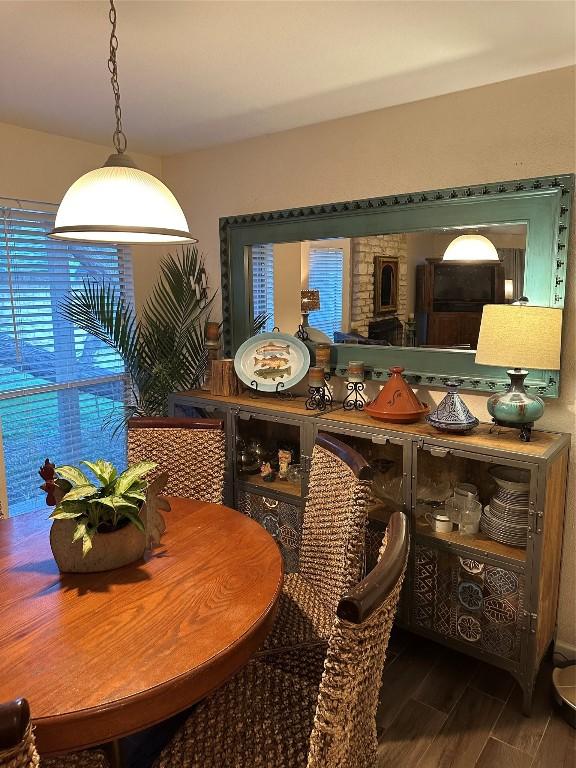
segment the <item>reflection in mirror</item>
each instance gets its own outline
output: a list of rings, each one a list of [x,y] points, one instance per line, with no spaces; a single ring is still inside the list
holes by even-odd
[[[252,301],[254,315],[268,314],[267,331],[276,326],[283,332],[295,333],[301,323],[308,324],[311,341],[464,349],[476,349],[483,305],[509,303],[523,296],[526,240],[526,226],[520,222],[468,228],[433,229],[415,232],[273,244],[259,244],[251,247]],[[460,260],[443,260],[444,253],[452,241],[463,234],[481,234],[496,248],[497,260],[488,252],[485,260],[475,252],[468,258],[465,250]],[[301,291],[319,291],[320,308],[302,315]]]

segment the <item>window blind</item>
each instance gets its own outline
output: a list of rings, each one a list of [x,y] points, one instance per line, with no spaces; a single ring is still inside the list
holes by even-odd
[[[252,284],[253,318],[265,312],[269,316],[265,326],[262,330],[272,331],[274,324],[274,253],[273,244],[256,244],[251,247],[252,263]]]
[[[122,467],[126,465],[126,440],[124,431],[120,429],[114,435],[126,398],[126,377],[122,360],[111,348],[64,320],[59,313],[59,304],[71,289],[80,288],[84,279],[109,283],[128,301],[134,301],[129,249],[105,245],[91,245],[51,240],[46,236],[54,224],[56,206],[27,203],[2,204],[0,199],[0,407],[9,515],[43,509],[45,496],[37,487],[42,483],[37,471],[47,456],[57,464],[76,464],[82,459],[106,458]]]
[[[334,332],[341,330],[342,324],[343,265],[344,255],[342,248],[332,248],[310,247],[309,254],[309,267],[308,284],[309,288],[320,292],[320,310],[314,312],[309,315],[309,324],[325,333],[333,340]]]

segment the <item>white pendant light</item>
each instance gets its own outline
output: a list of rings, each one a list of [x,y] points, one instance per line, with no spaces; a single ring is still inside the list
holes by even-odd
[[[156,177],[137,168],[131,157],[125,154],[127,141],[122,129],[119,84],[118,86],[116,54],[118,46],[114,0],[110,0],[109,16],[112,27],[110,42],[110,57],[108,63],[115,100],[116,129],[112,139],[117,152],[110,155],[103,167],[90,171],[73,183],[64,196],[57,212],[54,229],[49,237],[66,240],[134,244],[159,244],[194,243],[198,241],[190,234],[184,213],[172,192]]]
[[[481,235],[475,234],[468,234],[459,236],[452,240],[446,249],[443,256],[443,261],[499,261],[497,250],[491,241],[487,238]]]

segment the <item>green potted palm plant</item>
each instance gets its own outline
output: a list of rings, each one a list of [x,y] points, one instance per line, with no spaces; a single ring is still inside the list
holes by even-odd
[[[116,350],[122,359],[131,383],[131,396],[124,412],[124,423],[132,416],[167,416],[168,396],[174,392],[194,389],[200,386],[205,375],[208,358],[205,336],[205,329],[215,296],[209,291],[203,257],[199,256],[196,247],[186,247],[176,256],[168,255],[161,261],[159,278],[139,317],[135,313],[131,305],[106,283],[84,281],[81,288],[70,292],[60,305],[60,313],[76,326]],[[270,317],[266,312],[254,317],[251,334],[257,334],[264,329]]]
[[[60,305],[60,312],[69,321],[114,349],[122,359],[131,383],[131,396],[124,412],[124,420],[134,416],[166,416],[168,395],[173,392],[196,388],[200,385],[206,370],[207,356],[205,341],[205,325],[211,310],[214,294],[210,294],[204,262],[195,247],[186,247],[176,256],[168,255],[161,261],[159,278],[139,317],[131,306],[113,287],[104,282],[84,281],[82,287],[69,293]]]

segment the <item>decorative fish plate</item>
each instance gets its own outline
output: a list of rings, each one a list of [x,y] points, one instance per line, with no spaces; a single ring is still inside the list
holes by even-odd
[[[283,391],[297,384],[307,373],[310,363],[310,356],[307,347],[296,337],[286,334],[274,332],[258,334],[246,340],[239,348],[234,359],[235,371],[241,381],[249,387],[265,392],[273,392],[279,389]]]

